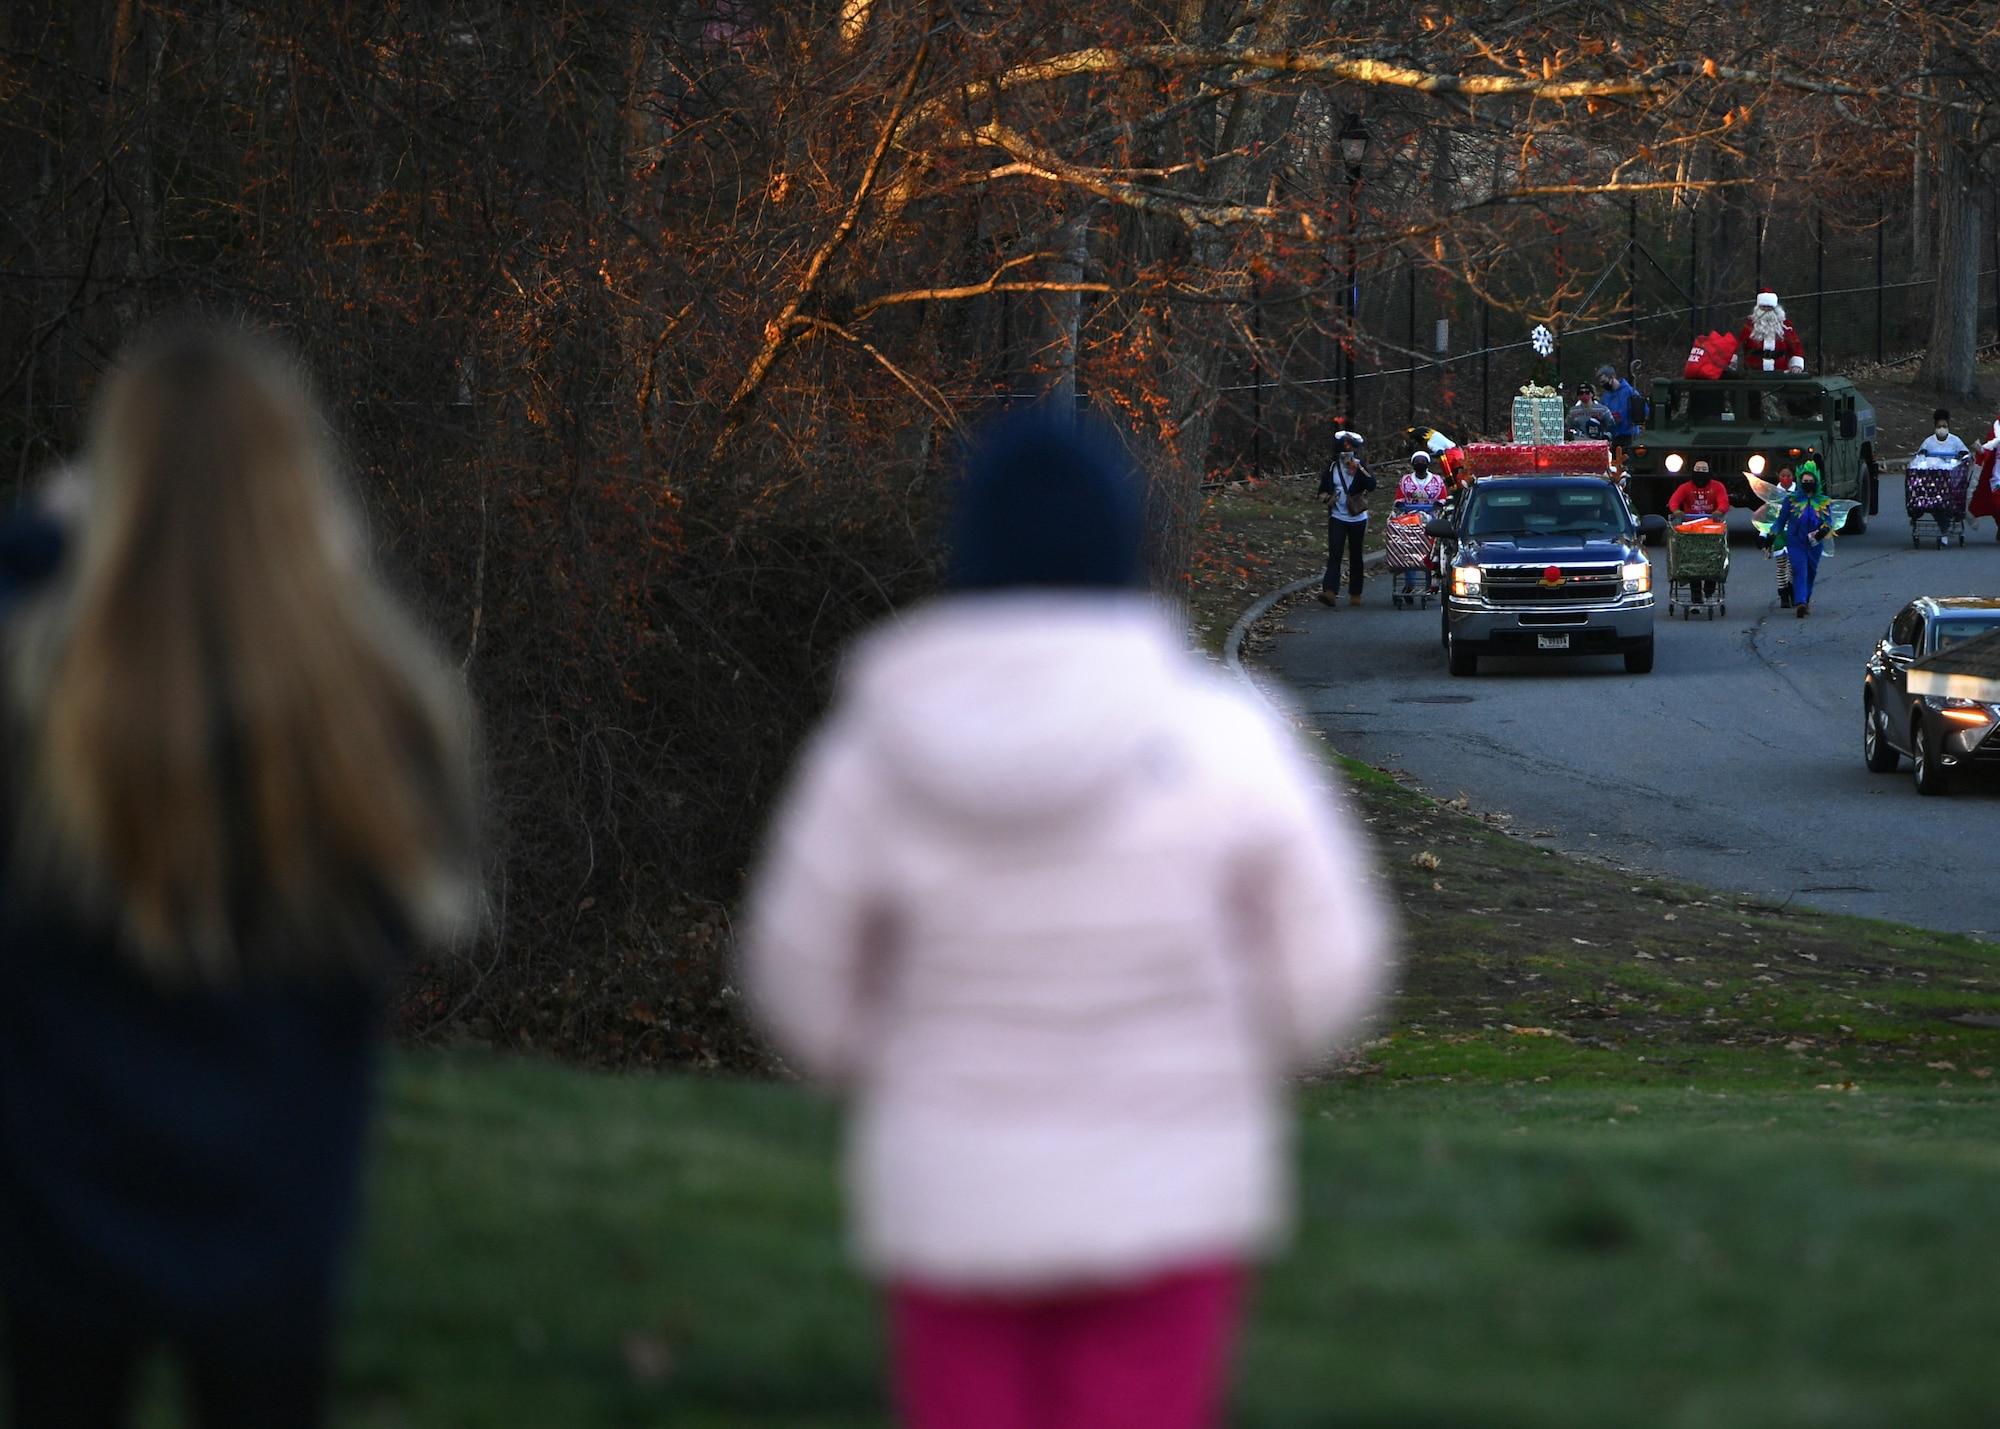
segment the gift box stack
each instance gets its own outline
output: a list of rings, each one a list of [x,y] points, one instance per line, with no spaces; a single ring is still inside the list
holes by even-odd
[[[1606,476],[1610,469],[1609,444],[1601,440],[1532,445],[1523,443],[1470,443],[1465,448],[1468,465],[1476,478],[1546,474]]]
[[[1516,444],[1546,444],[1563,442],[1565,433],[1565,414],[1561,397],[1553,388],[1528,383],[1513,400],[1512,439]]]

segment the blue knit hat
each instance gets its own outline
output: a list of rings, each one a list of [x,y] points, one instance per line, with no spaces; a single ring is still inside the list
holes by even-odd
[[[1070,422],[1044,406],[996,422],[974,440],[946,522],[950,548],[945,586],[966,591],[1026,587],[1132,588],[1143,583],[1143,504],[1140,481],[1127,454],[1110,431],[1083,421]]]

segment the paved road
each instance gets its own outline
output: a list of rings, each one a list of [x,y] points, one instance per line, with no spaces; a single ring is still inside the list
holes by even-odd
[[[1734,548],[1727,616],[1710,623],[1659,619],[1656,671],[1627,677],[1618,658],[1555,661],[1483,660],[1477,678],[1448,676],[1436,613],[1389,609],[1387,576],[1372,579],[1362,608],[1296,607],[1266,664],[1290,686],[1290,696],[1344,753],[1415,776],[1426,790],[1447,797],[1465,791],[1477,809],[1511,813],[1513,829],[1553,846],[1733,890],[2000,939],[2000,900],[1992,870],[2000,838],[2000,781],[1985,777],[1943,799],[1919,798],[1907,774],[1869,775],[1860,758],[1862,664],[1895,611],[1918,594],[2000,594],[2000,548],[1991,522],[1980,520],[1967,548],[1911,550],[1898,485],[1885,480],[1881,512],[1864,536],[1843,538],[1823,564],[1809,619],[1778,609],[1771,564],[1743,532]]]

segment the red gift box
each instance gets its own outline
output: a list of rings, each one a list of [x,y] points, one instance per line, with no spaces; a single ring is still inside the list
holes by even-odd
[[[1465,448],[1467,462],[1474,477],[1534,475],[1607,475],[1610,470],[1610,450],[1608,441],[1597,440],[1548,444],[1470,443]]]

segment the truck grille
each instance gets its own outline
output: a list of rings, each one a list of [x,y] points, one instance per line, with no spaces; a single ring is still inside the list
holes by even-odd
[[[1560,566],[1561,584],[1545,584],[1548,566],[1519,566],[1485,567],[1482,573],[1483,594],[1493,604],[1574,604],[1615,602],[1622,593],[1622,571],[1618,565]]]

